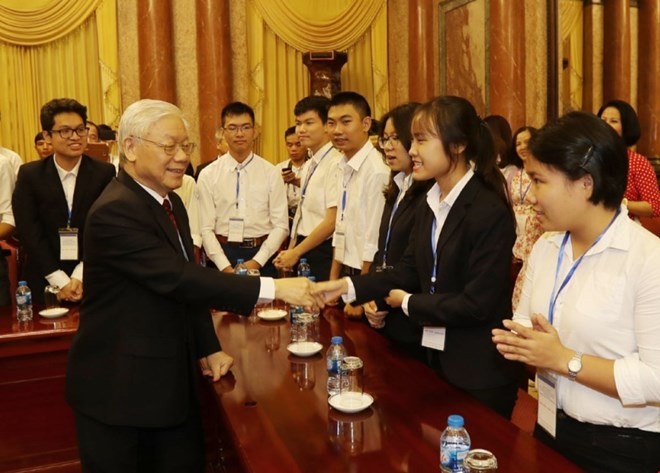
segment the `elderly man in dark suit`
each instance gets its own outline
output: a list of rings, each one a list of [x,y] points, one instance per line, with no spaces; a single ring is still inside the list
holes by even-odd
[[[233,359],[221,350],[208,308],[215,307],[243,314],[249,313],[255,303],[280,298],[296,304],[314,305],[315,301],[309,294],[312,283],[305,278],[276,280],[227,274],[195,265],[188,219],[180,198],[172,191],[180,186],[194,146],[189,140],[187,123],[177,106],[157,100],[140,100],[126,109],[119,127],[119,142],[122,170],[91,208],[86,228],[85,267],[86,294],[81,307],[80,325],[70,352],[67,380],[67,398],[75,412],[83,472],[203,472],[203,440],[196,388],[199,359],[205,373],[217,380],[229,370]]]
[[[34,302],[43,302],[44,287],[48,284],[59,287],[58,298],[71,301],[79,301],[83,294],[83,266],[82,261],[85,221],[89,208],[114,176],[114,169],[111,165],[97,161],[83,154],[87,144],[87,108],[71,98],[52,99],[42,107],[40,117],[44,137],[53,147],[54,154],[42,160],[31,162],[20,167],[12,200],[12,204],[17,233],[26,256],[22,277],[28,282]]]

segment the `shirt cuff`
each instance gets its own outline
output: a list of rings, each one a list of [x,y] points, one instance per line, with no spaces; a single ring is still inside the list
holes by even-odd
[[[342,278],[347,282],[348,289],[346,294],[342,295],[342,300],[346,303],[350,303],[356,300],[357,297],[355,287],[350,277],[346,277]]]
[[[269,277],[260,277],[260,282],[259,297],[257,303],[267,303],[273,301],[275,298],[275,286],[274,279]]]
[[[49,285],[56,286],[61,289],[70,283],[70,279],[64,271],[60,270],[56,270],[55,272],[49,274],[45,277]]]
[[[231,266],[231,262],[223,255],[225,254],[218,254],[211,257],[212,262],[216,265],[216,266],[219,271],[223,271],[225,267],[230,266]]]
[[[411,294],[406,294],[403,299],[401,307],[402,310],[406,316],[409,316],[409,308],[408,308],[410,297],[413,295]]]
[[[615,360],[614,365],[614,375],[617,392],[623,406],[633,406],[646,404],[647,400],[642,387],[644,383],[642,374],[640,370],[642,364],[638,354],[632,354],[624,358]],[[651,376],[645,379],[653,379]]]
[[[74,278],[82,282],[83,280],[83,262],[80,262],[74,269],[71,275],[72,280]]]

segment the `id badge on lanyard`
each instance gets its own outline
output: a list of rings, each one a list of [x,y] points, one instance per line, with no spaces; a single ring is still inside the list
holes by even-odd
[[[78,229],[68,227],[58,229],[60,246],[60,260],[71,260],[76,261],[79,259],[78,240]]]

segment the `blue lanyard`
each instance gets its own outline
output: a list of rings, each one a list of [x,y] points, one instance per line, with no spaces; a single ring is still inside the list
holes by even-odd
[[[334,149],[331,145],[330,147],[321,157],[318,162],[314,162],[314,164],[311,168],[309,173],[306,175],[305,180],[301,192],[301,200],[304,199],[308,185],[313,175],[317,168],[321,163],[324,158],[328,155],[328,153]]]
[[[243,164],[238,165],[236,168],[237,177],[236,182],[236,201],[235,206],[237,210],[239,206],[240,184],[240,172],[247,167],[254,158],[254,154],[252,152],[252,154],[248,161]]]
[[[383,251],[383,260],[382,265],[383,267],[387,266],[387,252],[389,247],[389,243],[391,234],[391,230],[393,218],[397,210],[398,206],[403,199],[403,198],[400,199],[398,195],[392,210],[390,215],[386,237],[385,244]],[[407,189],[404,190],[406,177],[403,182],[401,191],[405,198],[405,193]]]
[[[68,208],[68,205],[67,207],[67,211],[68,215],[67,220],[67,228],[69,229],[71,228],[70,223],[71,225],[72,208]]]
[[[344,212],[346,207],[347,201],[347,188],[353,175],[354,171],[355,170],[351,169],[351,173],[346,181],[342,183],[343,187],[342,200],[342,204],[341,221],[345,220],[344,219]]]
[[[620,212],[618,208],[614,216],[607,226],[582,255],[574,262],[560,286],[557,290],[557,281],[558,283],[560,269],[563,261],[565,249],[570,233],[571,232],[566,232],[561,244],[558,257],[554,284],[550,299],[548,313],[548,319],[551,324],[553,323],[554,315],[554,309],[558,298],[563,289],[567,286],[584,257],[601,239],[611,226],[616,219]]]
[[[437,240],[435,236],[437,225],[437,221],[435,216],[432,223],[431,236],[431,241],[433,256],[433,265],[431,279],[431,284],[429,292],[431,294],[435,294],[435,285],[437,273]]]

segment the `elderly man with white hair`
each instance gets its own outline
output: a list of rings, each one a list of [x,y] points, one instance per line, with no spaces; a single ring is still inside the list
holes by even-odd
[[[86,228],[85,267],[86,294],[80,310],[80,326],[70,350],[66,395],[75,412],[83,471],[128,472],[202,472],[204,455],[202,430],[196,389],[198,373],[196,360],[200,360],[203,373],[217,380],[228,372],[234,360],[220,349],[209,310],[210,306],[247,315],[259,300],[268,301],[276,297],[296,304],[315,305],[315,300],[309,293],[311,282],[304,278],[277,280],[228,274],[198,266],[194,262],[188,218],[181,200],[173,191],[179,187],[195,146],[189,139],[188,126],[180,109],[170,103],[154,100],[140,100],[127,108],[119,125],[119,146],[122,168],[90,210]]]

